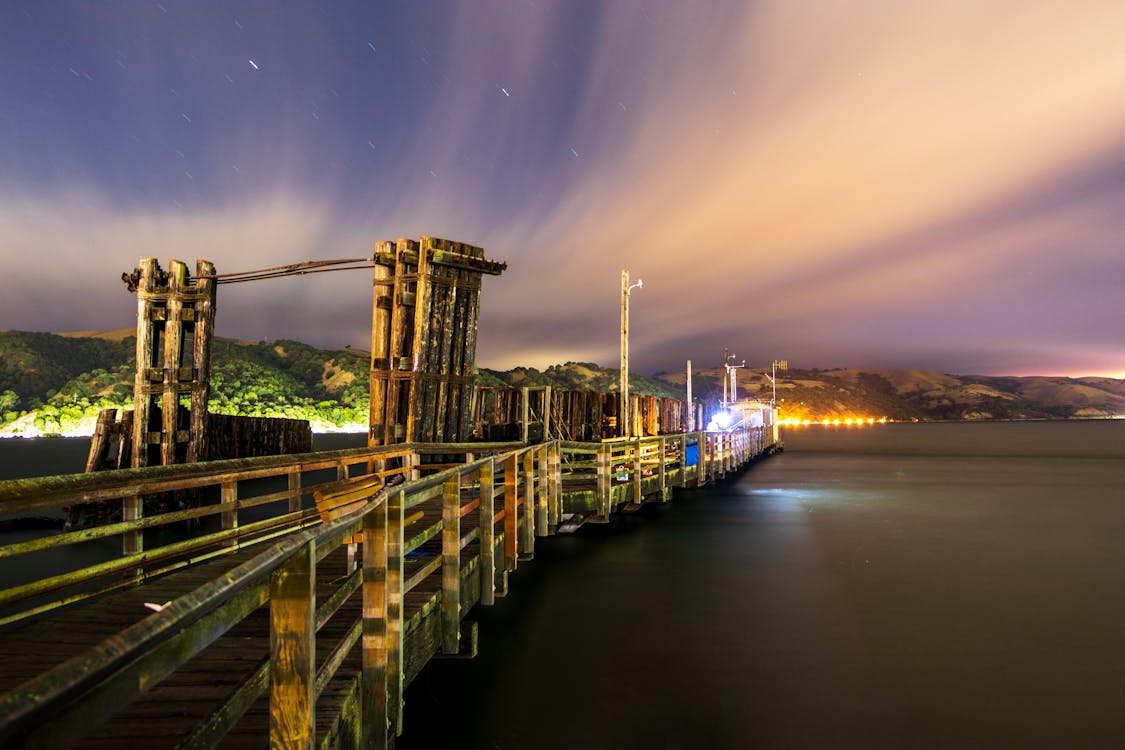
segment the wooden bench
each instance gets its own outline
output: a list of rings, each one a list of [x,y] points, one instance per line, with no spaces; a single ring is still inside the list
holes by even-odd
[[[322,521],[326,523],[359,510],[387,486],[385,476],[399,474],[397,469],[387,472],[379,472],[335,481],[319,485],[313,492],[314,501]],[[348,571],[351,572],[355,567],[357,545],[362,542],[362,534],[357,534],[346,541],[348,548]],[[424,513],[419,510],[404,518],[404,528],[422,519]]]

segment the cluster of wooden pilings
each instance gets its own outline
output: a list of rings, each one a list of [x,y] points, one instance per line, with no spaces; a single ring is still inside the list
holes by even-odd
[[[425,236],[416,241],[406,239],[378,242],[374,256],[374,295],[372,336],[369,437],[370,446],[415,441],[463,441],[471,431],[470,412],[475,375],[475,359],[481,280],[483,274],[499,275],[507,264],[485,259],[481,247]]]
[[[186,264],[173,258],[164,272],[155,258],[145,258],[126,280],[136,292],[138,303],[132,453],[131,466],[164,465],[199,461],[207,454],[205,445],[212,343],[215,313],[215,284],[213,263],[197,260],[195,277],[190,277]]]
[[[550,386],[530,386],[519,388],[481,387],[477,389],[473,412],[473,438],[489,440],[519,440],[523,442],[535,442],[552,439],[586,442],[629,436],[643,437],[680,433],[686,429],[686,402],[682,400],[636,394],[630,394],[630,430],[625,430],[617,421],[620,394],[591,391],[554,389]]]

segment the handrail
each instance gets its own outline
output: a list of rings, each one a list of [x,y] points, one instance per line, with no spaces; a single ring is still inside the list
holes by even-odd
[[[0,482],[0,516],[12,517],[32,513],[64,513],[67,505],[122,503],[123,518],[60,533],[45,532],[29,540],[0,545],[0,560],[50,551],[65,546],[121,536],[120,554],[84,568],[70,568],[0,589],[0,625],[90,596],[113,590],[180,566],[177,557],[191,552],[193,560],[213,555],[207,549],[223,554],[273,539],[287,528],[298,529],[318,521],[307,500],[322,482],[307,483],[301,478],[311,472],[336,469],[337,478],[348,476],[357,466],[362,474],[372,473],[394,459],[404,465],[397,472],[415,473],[424,455],[510,451],[521,443],[478,443],[442,444],[412,443],[280,456],[271,456],[4,481]],[[172,540],[145,550],[146,531],[184,521],[199,523],[210,518],[222,528],[194,540]],[[200,506],[146,514],[144,497],[173,492],[201,493],[208,490],[219,497]],[[247,481],[264,479],[286,480],[286,490],[244,489]],[[33,605],[20,611],[11,610],[13,605],[31,600]],[[38,570],[35,564],[24,566],[28,570]],[[104,581],[90,589],[90,582]]]
[[[260,605],[284,596],[284,569],[303,559],[315,571],[316,559],[345,543],[346,539],[362,530],[367,535],[372,528],[387,528],[386,511],[390,494],[399,496],[399,513],[435,486],[445,487],[446,518],[461,515],[447,511],[451,503],[460,507],[460,492],[464,479],[493,473],[498,465],[519,468],[521,456],[534,455],[540,464],[545,464],[550,446],[528,446],[488,456],[377,492],[368,503],[348,516],[291,535],[216,579],[176,599],[157,612],[102,642],[93,652],[73,657],[0,697],[0,746],[37,732],[48,715],[52,741],[73,739],[90,726],[85,703],[98,703],[97,710],[110,715],[141,693],[139,685],[158,681],[207,646]],[[190,642],[190,649],[175,648],[171,662],[161,663],[157,674],[138,681],[135,673],[169,644],[180,639],[211,614],[237,604],[235,611],[221,615]],[[459,585],[461,535],[444,540],[443,608],[448,609],[458,598],[449,585]],[[399,521],[395,540],[384,540],[382,558],[392,546],[401,551],[405,545],[405,525]],[[456,648],[458,617],[456,623],[444,622],[446,648]],[[359,633],[353,627],[335,652],[342,657]],[[365,565],[362,572],[362,589],[381,577]],[[326,682],[332,675],[323,673],[309,679]],[[371,517],[382,513],[381,519],[372,526]],[[473,452],[479,453],[485,446],[473,444]],[[273,628],[286,626],[274,617]],[[515,506],[507,506],[502,513],[515,512]],[[432,446],[420,444],[422,454]],[[398,581],[400,599],[404,581]],[[455,452],[442,445],[442,453]],[[493,512],[490,527],[498,520]],[[105,689],[111,682],[116,689]],[[249,601],[242,599],[250,591]]]

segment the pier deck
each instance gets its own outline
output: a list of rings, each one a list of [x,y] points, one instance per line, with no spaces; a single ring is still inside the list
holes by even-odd
[[[77,477],[0,483],[0,506],[8,516],[81,502],[133,501],[164,490],[217,491],[216,501],[161,516],[144,517],[53,535],[58,545],[122,541],[119,557],[54,577],[50,586],[33,580],[0,592],[0,614],[7,620],[0,643],[0,742],[5,746],[157,747],[333,746],[392,746],[401,728],[402,692],[433,656],[471,655],[476,649],[471,609],[506,593],[508,574],[533,557],[536,538],[553,534],[563,523],[606,521],[616,509],[670,499],[672,489],[701,486],[775,448],[762,430],[716,435],[701,433],[589,444],[551,442],[538,445],[405,445],[174,467],[153,467]],[[326,522],[312,500],[349,493],[362,495],[359,510]],[[59,550],[50,536],[0,547],[0,560]],[[155,530],[183,524],[186,518],[204,520],[201,536],[185,539],[157,537]],[[398,476],[407,481],[380,489],[381,480]],[[51,610],[53,601],[69,601],[70,605]],[[145,603],[168,605],[155,613]]]

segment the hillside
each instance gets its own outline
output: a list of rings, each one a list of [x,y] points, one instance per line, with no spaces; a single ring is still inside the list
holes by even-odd
[[[1097,418],[1125,415],[1125,381],[1108,378],[961,376],[921,370],[811,370],[778,372],[777,398],[783,417],[817,419],[856,416],[901,420]],[[739,395],[769,400],[773,395],[767,371],[738,370]],[[694,391],[703,398],[721,398],[721,369],[698,371],[694,378]],[[658,376],[678,385],[684,382],[685,376],[681,373]]]
[[[131,408],[135,361],[135,336],[116,333],[58,334],[0,331],[0,433],[49,433],[82,434],[90,432],[97,412],[104,408]],[[286,416],[309,419],[318,430],[363,429],[368,419],[368,353],[317,349],[295,341],[246,343],[217,338],[213,347],[211,412],[255,416]]]
[[[919,370],[790,370],[779,374],[776,393],[783,417],[814,419],[855,416],[901,420],[944,419],[1098,418],[1125,415],[1125,380],[1098,378],[959,376]],[[98,410],[109,407],[130,408],[136,343],[130,331],[59,334],[0,331],[0,435],[43,433],[89,434]],[[368,408],[368,352],[350,349],[322,350],[294,341],[248,342],[217,339],[214,345],[211,408],[214,412],[258,416],[286,416],[309,419],[317,430],[364,429]],[[591,363],[569,362],[542,370],[521,367],[506,371],[480,369],[478,384],[497,386],[550,385],[554,388],[609,391],[617,389],[618,372]],[[631,373],[630,383],[633,393],[679,398],[685,397],[685,373],[676,371],[647,377]],[[722,397],[721,368],[697,370],[693,377],[693,396],[715,404]],[[766,372],[749,369],[738,370],[739,395],[769,400],[773,392]]]

